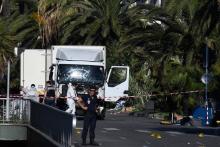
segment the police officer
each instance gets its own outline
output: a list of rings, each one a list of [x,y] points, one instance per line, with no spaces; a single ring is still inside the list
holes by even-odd
[[[84,119],[83,129],[82,134],[82,145],[86,145],[86,139],[88,130],[89,130],[90,138],[90,145],[99,146],[99,144],[94,141],[95,137],[95,131],[96,125],[97,113],[96,115],[97,110],[97,106],[98,102],[96,94],[96,88],[94,87],[90,87],[89,92],[88,90],[88,95],[83,96],[82,98],[78,100],[79,104],[81,107],[81,108],[85,110],[86,112]]]
[[[51,81],[47,81],[46,84],[47,84],[45,90],[44,100],[44,104],[49,105],[55,107],[55,103],[56,99],[55,96],[56,96],[55,92],[55,88],[52,84]]]
[[[69,85],[66,84],[62,85],[59,93],[60,93],[58,97],[60,98],[57,99],[57,103],[56,104],[58,109],[65,111],[67,106],[66,103],[67,96],[68,86]]]

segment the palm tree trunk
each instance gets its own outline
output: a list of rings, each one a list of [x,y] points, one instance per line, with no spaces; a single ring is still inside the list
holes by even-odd
[[[3,7],[3,2],[2,0],[0,7],[0,15],[2,13]]]
[[[4,14],[3,15],[3,16],[7,16],[6,17],[10,15],[10,0],[2,0],[1,6],[0,9],[0,13]]]

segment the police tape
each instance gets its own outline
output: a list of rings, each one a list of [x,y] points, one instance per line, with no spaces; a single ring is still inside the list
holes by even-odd
[[[21,98],[28,97],[21,94],[11,94],[10,93],[9,98]],[[3,95],[5,94],[1,95],[0,93],[0,98],[7,98],[7,95]],[[42,98],[45,96],[40,95],[37,97]]]
[[[172,95],[170,96],[175,95],[184,94],[197,93],[204,92],[204,90],[193,90],[195,91],[191,91],[179,92],[166,93],[154,94],[149,94],[134,96],[119,96],[122,97],[129,98],[133,98],[148,97],[163,96],[165,96]],[[107,98],[119,98],[117,97],[104,97]]]
[[[174,95],[185,94],[197,93],[204,92],[204,90],[193,90],[195,91],[190,91],[180,92],[166,93],[157,94],[153,94],[143,95],[146,96],[152,97],[157,96],[165,96],[172,95],[170,96]]]
[[[118,99],[122,98],[126,99],[133,98],[150,97],[163,96],[169,96],[176,95],[185,94],[200,93],[205,91],[203,90],[195,90],[193,91],[177,92],[168,93],[152,94],[146,94],[134,96],[120,96],[104,97],[98,97],[101,99],[105,99],[107,100],[110,99],[108,100],[113,99]],[[12,98],[22,98],[25,96],[21,94],[10,94],[11,95],[8,97]],[[8,96],[4,94],[2,96],[0,93],[0,98],[5,98]],[[39,98],[44,98],[44,95],[39,95]]]

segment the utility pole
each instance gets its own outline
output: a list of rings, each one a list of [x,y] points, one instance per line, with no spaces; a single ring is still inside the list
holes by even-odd
[[[209,125],[209,110],[208,106],[209,108],[208,101],[208,81],[209,81],[208,77],[209,79],[208,74],[208,65],[209,67],[208,58],[209,58],[208,55],[208,47],[206,44],[206,53],[205,51],[206,56],[205,61],[206,59],[205,68],[206,73],[205,71],[206,76],[205,89],[205,99],[206,103],[205,101],[206,105],[206,125]]]
[[[10,114],[9,108],[10,110],[9,105],[9,103],[10,99],[9,101],[10,91],[10,59],[8,59],[7,62],[7,69],[8,67],[7,72],[7,89],[6,104],[6,121],[9,121],[9,112]],[[2,2],[2,6],[3,16],[8,17],[10,16],[10,1],[8,0],[3,0]]]
[[[48,71],[47,73],[48,61],[47,62],[48,58],[48,56],[47,58],[48,54],[47,48],[45,48],[45,88],[46,86],[47,77]]]
[[[6,106],[6,121],[9,121],[9,98],[10,92],[9,94],[10,88],[10,60],[7,61],[7,67],[8,65],[7,69],[8,67],[7,72],[7,91]]]

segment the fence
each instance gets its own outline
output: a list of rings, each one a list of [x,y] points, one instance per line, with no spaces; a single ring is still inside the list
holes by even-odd
[[[9,101],[9,117],[7,120],[6,111],[6,103],[7,99],[5,98],[0,98],[0,122],[3,123],[10,123],[17,124],[15,123],[24,124],[28,124],[30,121],[30,101],[28,99],[14,98],[10,98]]]
[[[41,133],[46,135],[53,140],[57,142],[63,146],[67,147],[71,146],[72,133],[73,125],[73,120],[75,119],[72,115],[49,106],[33,101],[28,99],[16,98],[10,98],[9,101],[9,118],[7,118],[6,113],[6,98],[0,98],[0,124],[25,124]]]
[[[32,101],[31,102],[31,118],[30,125],[48,135],[53,139],[67,147],[67,146],[71,146],[72,128],[73,128],[72,123],[73,119],[73,115],[70,114],[57,109],[49,106]]]

